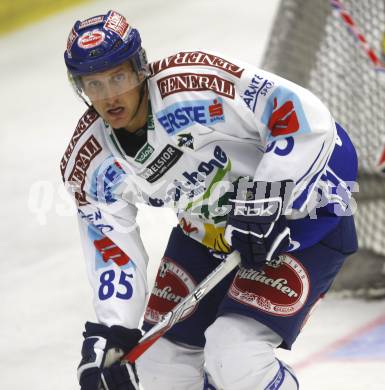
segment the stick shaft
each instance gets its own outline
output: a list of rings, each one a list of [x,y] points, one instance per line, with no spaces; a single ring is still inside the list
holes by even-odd
[[[124,356],[122,360],[133,363],[153,344],[162,336],[174,325],[182,318],[185,312],[190,310],[197,305],[200,300],[205,296],[222,280],[234,269],[240,264],[240,256],[238,252],[234,251],[226,257],[226,259],[216,268],[187,296],[183,300],[164,316],[162,320],[151,328],[148,332],[143,335],[139,342],[129,353]]]

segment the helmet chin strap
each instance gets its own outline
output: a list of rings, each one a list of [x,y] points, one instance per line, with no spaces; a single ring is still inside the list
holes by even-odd
[[[77,94],[88,107],[89,108],[93,107],[91,106],[93,105],[89,103],[85,97],[84,99],[84,96],[80,93],[77,92]]]

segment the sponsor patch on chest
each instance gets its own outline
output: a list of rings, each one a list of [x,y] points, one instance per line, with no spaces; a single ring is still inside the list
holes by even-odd
[[[195,124],[200,124],[206,126],[210,126],[220,122],[224,122],[225,120],[222,98],[218,98],[214,99],[178,102],[157,113],[156,116],[159,122],[169,135],[173,135]]]
[[[156,181],[166,173],[170,168],[176,164],[178,160],[183,156],[183,152],[173,146],[168,144],[159,154],[146,168],[143,172],[138,174],[143,178],[152,183]]]
[[[209,90],[213,91],[219,95],[234,99],[235,93],[235,87],[233,83],[216,75],[206,74],[184,73],[165,77],[158,80],[157,83],[162,99],[172,94],[190,91],[202,91]]]

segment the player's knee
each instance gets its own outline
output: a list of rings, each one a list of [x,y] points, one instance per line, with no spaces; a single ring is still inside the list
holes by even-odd
[[[138,359],[137,364],[138,375],[142,384],[145,389],[170,390],[202,390],[203,386],[203,352],[201,348],[177,344],[162,337]]]
[[[242,390],[246,389],[261,390],[266,388],[274,380],[279,381],[284,371],[274,354],[274,350],[281,342],[281,338],[268,328],[252,319],[238,315],[230,314],[219,318],[206,330],[206,344],[204,352],[206,367],[218,387],[227,390]],[[298,389],[288,384],[289,387],[274,387],[287,390]]]
[[[278,360],[279,366],[278,370],[273,378],[268,385],[264,390],[274,389],[285,390],[299,390],[299,384],[297,379],[294,373],[292,368],[287,365],[283,362]]]

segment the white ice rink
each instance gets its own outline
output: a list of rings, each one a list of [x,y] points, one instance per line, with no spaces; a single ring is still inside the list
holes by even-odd
[[[166,0],[94,1],[86,6],[78,7],[0,39],[0,120],[1,201],[0,251],[1,255],[0,294],[0,390],[77,390],[76,367],[79,360],[84,321],[95,319],[73,209],[61,185],[59,161],[84,107],[74,95],[67,82],[63,56],[67,35],[74,21],[115,8],[126,15],[131,23],[140,29],[150,60],[158,59],[181,49],[196,48],[212,49],[255,64],[259,63],[278,0]],[[279,354],[296,367],[303,390],[385,390],[385,301],[373,302],[327,298],[313,315],[291,352]],[[151,260],[150,279],[162,254],[170,228],[176,221],[171,212],[145,208],[141,210],[139,223]]]

